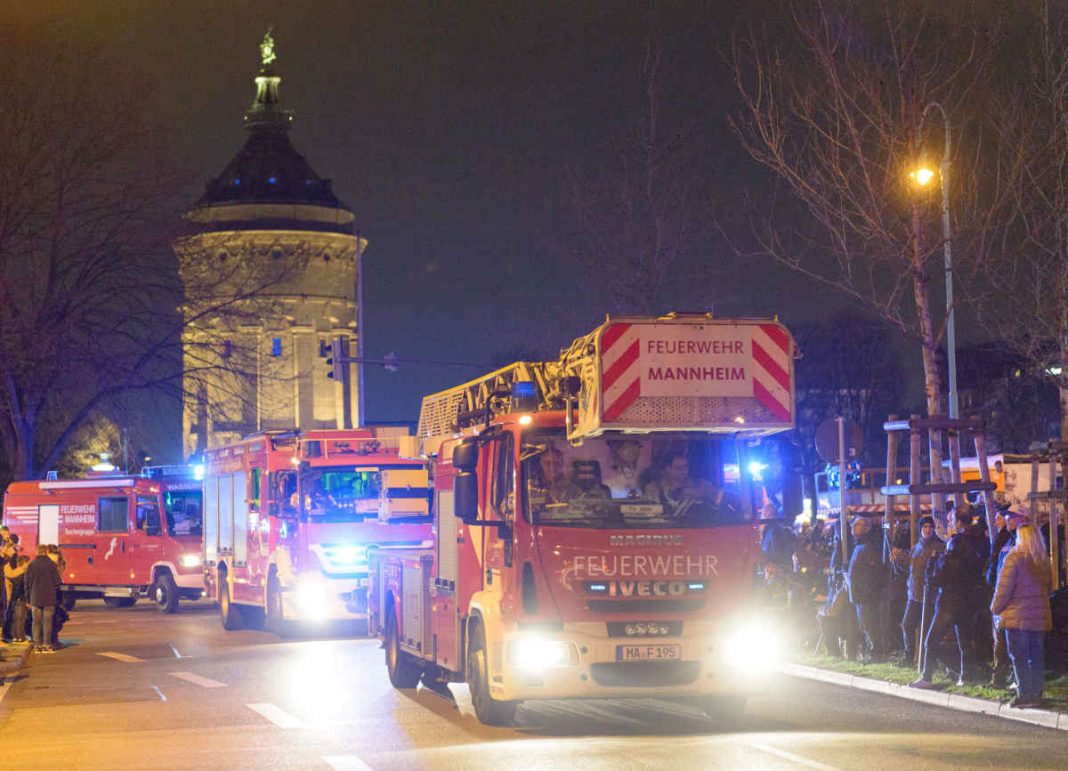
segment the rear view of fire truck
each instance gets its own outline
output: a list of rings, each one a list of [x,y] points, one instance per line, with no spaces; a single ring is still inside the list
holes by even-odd
[[[395,687],[414,687],[420,679],[468,683],[478,719],[490,724],[508,723],[520,701],[535,699],[630,697],[674,697],[698,702],[707,710],[739,709],[772,665],[776,639],[750,610],[756,552],[755,517],[769,502],[787,510],[799,507],[785,481],[788,455],[773,435],[794,427],[793,340],[778,322],[674,315],[668,317],[611,319],[565,349],[557,361],[516,364],[424,399],[415,453],[428,460],[432,476],[435,541],[430,549],[383,549],[372,556],[370,609],[373,625],[385,642],[387,670]]]

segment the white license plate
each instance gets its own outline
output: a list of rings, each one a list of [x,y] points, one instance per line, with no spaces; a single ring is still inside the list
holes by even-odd
[[[616,661],[670,660],[677,660],[681,658],[681,645],[618,645],[617,650]]]

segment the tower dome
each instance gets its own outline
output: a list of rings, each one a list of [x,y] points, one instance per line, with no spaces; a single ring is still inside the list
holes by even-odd
[[[329,179],[320,178],[288,139],[293,114],[281,102],[273,36],[269,30],[260,46],[261,65],[255,78],[256,96],[243,117],[248,139],[220,175],[210,180],[203,195],[185,217],[190,229],[174,243],[185,291],[183,445],[187,457],[256,431],[271,429],[341,428],[352,418],[359,423],[359,396],[346,377],[344,385],[328,378],[323,353],[338,336],[358,342],[357,309],[359,261],[366,242],[355,233],[354,214],[333,193]]]

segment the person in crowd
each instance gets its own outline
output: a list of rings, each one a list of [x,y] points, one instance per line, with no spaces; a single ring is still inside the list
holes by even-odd
[[[997,579],[1006,557],[1016,544],[1016,535],[1019,525],[1030,523],[1026,507],[1018,506],[1015,510],[1004,513],[1005,524],[1004,531],[999,533],[992,548],[992,553],[987,577],[991,590],[996,587]],[[997,688],[1008,688],[1011,669],[1006,632],[1000,627],[997,616],[992,616],[992,671],[990,685]]]
[[[1017,696],[1010,702],[1010,706],[1021,708],[1038,706],[1041,702],[1045,673],[1045,634],[1052,629],[1052,616],[1049,597],[1051,586],[1050,566],[1045,543],[1038,529],[1033,524],[1024,524],[1017,528],[1016,545],[1009,551],[1000,570],[993,600],[990,607],[991,611],[998,619],[999,626],[1006,630],[1008,649],[1018,686]]]
[[[873,528],[869,519],[865,517],[858,517],[853,521],[852,530],[857,543],[849,562],[847,577],[850,599],[854,606],[858,625],[865,650],[862,654],[863,660],[880,661],[885,657],[880,618],[880,601],[886,581],[886,572],[882,557],[882,544],[879,532]]]
[[[840,573],[832,577],[832,584],[825,601],[817,612],[817,621],[821,640],[829,656],[850,659],[855,658],[858,639],[856,617],[849,601],[849,594],[844,575]]]
[[[933,610],[934,598],[929,597],[925,607],[924,598],[926,586],[926,578],[930,561],[945,550],[945,543],[937,536],[933,517],[925,516],[920,519],[920,537],[909,555],[909,570],[907,584],[907,601],[905,611],[900,623],[903,637],[905,660],[915,660],[917,651],[915,640],[923,618],[930,619]]]
[[[63,582],[56,564],[48,557],[48,546],[40,543],[37,548],[37,555],[27,568],[24,576],[26,599],[31,609],[33,624],[33,642],[36,648],[45,653],[54,652],[51,643],[53,633],[53,623],[59,588]]]
[[[944,552],[929,561],[928,598],[934,593],[934,610],[930,626],[926,632],[922,654],[922,674],[911,685],[917,688],[931,688],[936,659],[949,660],[949,654],[942,650],[942,642],[948,631],[953,630],[957,645],[957,685],[963,685],[967,672],[968,654],[971,650],[977,607],[985,595],[982,586],[983,558],[976,548],[968,519],[971,514],[962,507],[955,512],[954,532]]]
[[[769,565],[775,565],[775,572],[782,574],[793,572],[794,564],[794,556],[797,546],[797,537],[791,528],[784,522],[778,519],[778,512],[773,503],[768,502],[764,507],[761,513],[761,545],[762,559],[766,570]]]
[[[4,616],[2,635],[5,642],[21,642],[26,640],[25,628],[26,606],[24,584],[24,575],[30,561],[26,555],[18,555],[13,562],[6,562],[3,568],[5,580],[10,586],[9,602]]]
[[[53,624],[52,638],[49,643],[57,650],[63,646],[59,642],[59,634],[69,618],[69,614],[63,604],[63,593],[57,589],[56,607]],[[66,569],[66,563],[61,550],[56,544],[48,544],[48,556],[56,565],[61,577]]]
[[[901,519],[892,526],[889,539],[890,543],[889,580],[885,593],[886,608],[881,615],[884,626],[882,630],[883,639],[887,642],[887,653],[900,654],[903,650],[899,643],[900,620],[904,617],[908,596],[908,578],[910,563],[909,523],[907,519]]]

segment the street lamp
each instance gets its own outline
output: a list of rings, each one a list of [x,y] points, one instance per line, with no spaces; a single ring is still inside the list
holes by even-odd
[[[956,420],[959,416],[959,405],[957,387],[955,332],[955,317],[953,295],[953,275],[951,245],[951,231],[949,201],[949,162],[951,147],[951,134],[950,125],[946,111],[940,103],[932,101],[924,108],[917,131],[917,147],[922,143],[922,134],[924,122],[931,111],[937,111],[941,115],[944,126],[944,150],[938,174],[941,183],[942,203],[942,228],[946,293],[948,370],[949,386],[949,417]],[[934,180],[937,173],[922,163],[909,173],[909,177],[919,188],[927,188]]]

